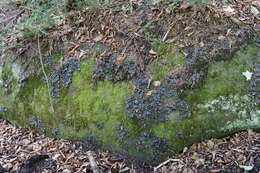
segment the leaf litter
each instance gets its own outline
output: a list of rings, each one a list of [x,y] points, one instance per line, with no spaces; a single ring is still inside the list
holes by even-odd
[[[196,144],[184,149],[182,153],[178,154],[159,165],[151,165],[135,161],[124,156],[99,149],[93,149],[78,141],[71,141],[51,138],[40,134],[31,129],[23,128],[15,126],[0,118],[0,172],[4,170],[11,173],[16,171],[20,173],[25,172],[44,172],[48,173],[55,172],[64,172],[68,173],[77,172],[92,172],[91,166],[87,156],[87,151],[94,151],[94,157],[99,168],[104,172],[128,172],[132,173],[151,172],[158,173],[179,172],[185,173],[208,172],[231,172],[242,173],[245,171],[249,171],[256,173],[260,172],[260,134],[250,130],[238,133],[232,136],[220,139],[212,139]]]

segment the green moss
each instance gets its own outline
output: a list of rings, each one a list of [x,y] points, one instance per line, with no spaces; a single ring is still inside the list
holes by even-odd
[[[62,61],[64,57],[64,53],[63,52],[59,52],[53,55],[53,62],[56,63],[62,62]]]
[[[87,129],[91,131],[94,135],[100,137],[104,143],[117,143],[112,140],[116,140],[116,132],[115,130],[117,125],[124,124],[128,124],[125,115],[125,107],[124,103],[127,96],[131,95],[132,89],[132,85],[128,82],[123,82],[114,84],[108,81],[99,82],[97,87],[95,89],[92,85],[92,81],[91,77],[93,68],[93,61],[87,60],[81,64],[81,71],[74,73],[73,81],[67,94],[72,96],[67,98],[62,101],[66,102],[67,108],[65,108],[65,120],[68,125],[73,125],[75,129],[79,130],[82,129]],[[97,126],[101,122],[102,127]]]
[[[130,82],[112,83],[108,81],[99,82],[96,88],[92,87],[92,73],[94,66],[94,62],[91,60],[86,60],[81,65],[81,70],[74,73],[72,85],[66,89],[61,89],[61,94],[60,99],[54,100],[54,114],[51,110],[47,86],[43,82],[41,76],[37,76],[28,82],[17,97],[12,101],[18,106],[19,117],[14,117],[10,119],[15,119],[22,124],[26,124],[30,116],[35,116],[45,124],[47,134],[51,135],[53,129],[59,129],[59,136],[63,138],[83,138],[85,133],[90,132],[104,143],[109,144],[116,144],[117,136],[116,127],[119,125],[123,125],[129,130],[135,129],[134,125],[125,117],[125,107],[124,103],[127,96],[131,95],[132,91],[132,85]]]
[[[162,80],[165,76],[167,74],[176,66],[183,65],[184,63],[184,57],[176,47],[174,44],[167,44],[162,42],[158,40],[156,40],[152,42],[152,47],[159,55],[155,61],[151,64],[151,68],[152,76],[153,80]]]
[[[209,138],[213,136],[218,137],[224,134],[224,133],[218,131],[218,127],[219,128],[223,125],[224,121],[222,120],[220,116],[211,116],[208,114],[201,115],[193,114],[190,118],[183,120],[173,120],[166,122],[155,124],[152,128],[153,131],[155,135],[167,139],[168,143],[171,147],[172,152],[177,153],[175,152],[179,152],[184,148],[182,147],[187,146],[205,139]]]
[[[19,110],[21,106],[21,104],[15,104],[15,102],[16,98],[20,91],[19,80],[20,78],[21,68],[18,64],[9,62],[10,61],[4,61],[0,66],[0,105],[5,107],[8,110],[0,113],[0,117],[1,116],[16,124],[20,123],[19,122],[19,119],[14,118],[15,114],[13,113],[19,112]],[[7,117],[7,113],[10,113],[11,117]],[[15,107],[15,111],[11,111],[14,109]]]
[[[58,126],[58,132],[59,130],[58,134],[59,133],[58,137],[63,139],[74,140],[82,139],[86,133],[86,130],[77,130],[73,127],[69,126],[65,126],[62,125]]]
[[[256,53],[258,49],[254,46],[249,46],[246,52],[242,51],[235,54],[233,58],[230,57],[231,60],[227,61],[214,62],[210,67],[207,79],[203,85],[189,92],[188,100],[193,104],[200,103],[204,101],[211,100],[219,96],[227,96],[230,94],[242,94],[245,92],[246,84],[246,79],[242,73],[248,70],[250,71],[250,58]]]
[[[169,142],[173,151],[181,151],[183,147],[202,140],[212,137],[220,137],[236,131],[247,128],[254,128],[259,127],[260,121],[260,111],[253,100],[245,94],[247,82],[245,76],[241,73],[250,70],[250,60],[256,53],[258,51],[256,47],[253,46],[248,48],[246,52],[239,52],[234,56],[232,60],[223,62],[224,61],[216,62],[210,66],[208,77],[203,86],[200,86],[188,93],[186,100],[190,103],[192,116],[187,119],[182,120],[174,118],[170,121],[153,125],[152,130],[158,136],[166,138]],[[175,117],[177,112],[173,112],[171,117]]]
[[[13,102],[15,98],[18,93],[20,88],[19,89],[18,83],[20,76],[20,72],[21,70],[18,64],[12,63],[14,64],[6,63],[0,67],[0,95],[1,99],[0,100],[0,104],[2,104],[8,106]]]

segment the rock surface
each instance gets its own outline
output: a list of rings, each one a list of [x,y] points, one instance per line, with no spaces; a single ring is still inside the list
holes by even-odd
[[[52,136],[70,139],[81,139],[91,145],[100,146],[111,150],[128,154],[142,160],[148,160],[152,162],[158,162],[170,154],[181,151],[185,147],[199,141],[213,137],[220,137],[249,128],[260,129],[259,89],[259,61],[260,53],[259,48],[255,43],[260,34],[250,27],[238,26],[233,22],[220,25],[221,29],[210,28],[208,32],[183,40],[194,42],[193,46],[185,45],[167,44],[157,40],[151,41],[134,33],[127,34],[119,32],[114,24],[116,34],[112,43],[99,43],[98,39],[94,42],[78,45],[84,52],[88,52],[86,57],[77,56],[70,57],[68,52],[63,52],[67,45],[63,42],[52,52],[45,46],[48,39],[40,38],[40,45],[36,46],[38,41],[33,38],[23,41],[29,47],[18,49],[23,51],[18,57],[13,53],[1,53],[0,76],[0,116],[20,125],[33,127],[46,134]],[[105,15],[95,11],[95,15],[110,21]],[[155,57],[150,54],[157,54],[151,50],[156,49],[159,55]],[[43,55],[39,61],[39,51]],[[42,53],[37,46],[42,47]],[[164,32],[166,28],[159,28]],[[44,67],[41,67],[41,59]]]
[[[250,58],[259,55],[259,51],[256,47],[252,46],[237,54],[230,60],[215,62],[209,65],[207,69],[193,74],[189,74],[189,65],[177,68],[163,79],[158,86],[152,86],[150,73],[140,73],[133,80],[133,88],[130,81],[114,83],[106,80],[98,82],[94,89],[91,80],[92,71],[95,70],[94,64],[90,59],[81,62],[71,61],[62,65],[59,69],[49,73],[50,92],[54,103],[54,112],[50,112],[50,101],[48,97],[48,90],[45,79],[40,76],[21,81],[21,75],[20,64],[6,63],[1,66],[1,103],[2,107],[1,115],[17,123],[31,126],[42,132],[60,137],[82,139],[92,144],[102,146],[116,151],[125,152],[142,159],[156,160],[164,157],[170,153],[179,151],[189,144],[211,137],[220,137],[236,131],[248,128],[259,128],[260,122],[260,111],[256,101],[258,97],[254,83],[258,84],[255,78],[258,74],[254,73],[254,77],[248,82],[242,73],[256,66],[253,72],[257,71],[257,64],[250,64]],[[187,91],[199,80],[207,74],[207,78],[203,78],[204,83]]]

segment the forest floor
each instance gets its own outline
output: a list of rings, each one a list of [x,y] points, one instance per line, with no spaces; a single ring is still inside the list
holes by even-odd
[[[16,171],[19,173],[28,173],[33,172],[34,168],[38,172],[50,172],[75,173],[92,172],[92,168],[87,153],[91,149],[94,160],[100,171],[106,172],[133,173],[173,173],[177,172],[184,173],[208,172],[215,173],[221,172],[238,173],[250,172],[255,173],[260,173],[260,134],[250,130],[238,133],[233,136],[220,139],[212,139],[199,143],[195,144],[188,148],[185,148],[183,152],[172,157],[158,165],[150,165],[132,160],[118,154],[114,154],[110,152],[99,149],[88,148],[82,143],[78,141],[71,141],[51,138],[40,134],[31,129],[23,128],[15,126],[0,118],[0,173],[6,171],[11,173]]]
[[[131,1],[131,4],[119,0],[113,5],[125,7],[119,12],[116,8],[112,10],[102,9],[96,11],[86,10],[72,10],[65,19],[61,19],[57,25],[43,30],[49,34],[41,39],[44,49],[53,50],[57,44],[69,40],[67,45],[64,45],[65,54],[69,57],[76,57],[80,59],[92,52],[86,52],[83,48],[98,42],[108,46],[112,49],[101,54],[113,53],[126,56],[130,55],[142,58],[149,62],[157,58],[158,53],[146,45],[147,41],[143,39],[158,38],[166,44],[178,43],[178,48],[182,49],[182,53],[186,56],[189,52],[191,47],[197,47],[209,44],[214,45],[206,47],[209,59],[216,56],[219,52],[215,47],[220,42],[219,48],[232,52],[246,40],[248,28],[260,33],[260,4],[258,0],[240,0],[224,5],[221,0],[207,5],[206,8],[194,10],[188,2],[182,1],[170,8],[166,7],[149,6],[135,10],[140,5],[141,1]],[[213,139],[196,144],[184,149],[182,153],[176,155],[159,165],[151,165],[132,160],[124,156],[99,149],[89,148],[84,143],[77,141],[69,141],[47,137],[32,130],[15,126],[0,118],[0,173],[5,171],[10,172],[33,172],[34,167],[38,173],[41,167],[47,172],[92,172],[93,168],[89,161],[90,156],[86,154],[88,150],[92,150],[92,155],[100,170],[104,172],[148,172],[166,173],[171,172],[189,173],[202,172],[251,172],[256,173],[260,172],[260,134],[250,130],[238,133],[233,136],[220,139]],[[0,31],[9,30],[14,30],[16,34],[9,32],[1,41],[19,55],[25,52],[38,55],[33,51],[35,45],[31,44],[32,40],[23,38],[25,33],[28,29],[25,24],[18,32],[15,25],[29,16],[30,11],[22,6],[18,0],[18,8],[14,10],[0,8]],[[256,44],[260,44],[260,40],[256,36],[255,40]],[[230,45],[225,43],[225,39],[230,39]],[[144,66],[141,61],[139,66]],[[86,42],[90,44],[82,44]]]

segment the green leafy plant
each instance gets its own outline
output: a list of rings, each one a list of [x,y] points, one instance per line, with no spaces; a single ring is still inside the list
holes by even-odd
[[[100,3],[100,0],[25,0],[21,6],[27,12],[28,16],[20,23],[15,27],[25,36],[31,37],[39,35],[44,35],[47,33],[47,29],[54,25],[57,21],[58,20],[66,16],[68,11],[72,8],[72,9],[79,8],[95,8],[99,7]],[[103,2],[108,4],[108,1]],[[10,5],[12,4],[11,2]]]
[[[66,4],[70,6],[70,8],[82,8],[86,7],[91,8],[98,8],[100,6],[101,2],[100,0],[68,0],[68,3],[70,4]],[[108,3],[108,1],[106,0],[105,3]]]
[[[63,10],[65,7],[65,1],[53,0],[41,0],[37,1],[33,0],[25,0],[22,7],[27,11],[28,15],[28,17],[26,18],[20,23],[16,26],[18,30],[24,34],[26,36],[35,36],[39,34],[42,35],[46,33],[46,29],[47,29],[54,24],[57,19],[59,19],[64,16]]]
[[[198,7],[199,6],[207,3],[207,0],[188,0],[189,3],[193,6]]]

